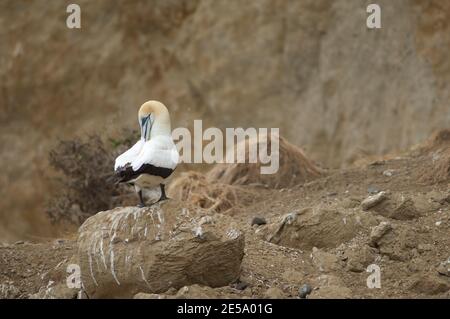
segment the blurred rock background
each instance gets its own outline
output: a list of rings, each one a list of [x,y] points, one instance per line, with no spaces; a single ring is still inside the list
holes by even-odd
[[[82,11],[82,30],[71,30],[66,27],[66,6],[75,1],[3,0],[0,4],[0,161],[2,172],[0,176],[0,240],[39,239],[56,235],[58,230],[51,226],[44,211],[45,203],[57,188],[52,179],[55,175],[48,165],[48,152],[59,140],[96,132],[105,136],[114,136],[123,128],[136,126],[136,109],[147,99],[159,99],[171,108],[173,126],[191,127],[194,119],[203,119],[205,125],[220,127],[280,127],[281,134],[294,144],[302,146],[312,158],[329,167],[346,167],[362,156],[384,154],[411,146],[427,137],[434,129],[450,127],[450,2],[446,0],[377,0],[382,9],[382,30],[366,29],[366,6],[373,1],[357,0],[216,0],[170,0],[138,1],[100,0],[96,1],[76,0]]]

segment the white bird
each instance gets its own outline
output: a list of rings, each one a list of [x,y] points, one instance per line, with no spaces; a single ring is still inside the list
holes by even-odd
[[[119,179],[118,183],[126,183],[134,185],[135,189],[138,194],[140,200],[139,207],[144,207],[145,205],[142,194],[142,189],[147,188],[153,188],[159,184],[161,191],[161,197],[157,202],[167,199],[165,192],[165,187],[164,180],[170,176],[177,166],[179,159],[179,154],[171,136],[171,129],[170,116],[168,110],[165,105],[157,101],[148,101],[140,107],[138,115],[139,124],[141,129],[141,139],[133,146],[115,159],[115,174]]]

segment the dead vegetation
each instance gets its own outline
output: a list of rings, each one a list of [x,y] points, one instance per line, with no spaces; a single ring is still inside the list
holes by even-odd
[[[50,165],[61,174],[59,179],[60,191],[47,205],[47,213],[53,223],[64,222],[69,222],[77,225],[81,224],[84,220],[100,211],[110,209],[121,204],[125,195],[124,188],[115,184],[113,178],[113,170],[115,155],[131,144],[136,133],[131,131],[126,131],[124,140],[117,140],[109,139],[108,145],[96,135],[91,135],[84,139],[77,138],[73,140],[60,141],[50,153],[49,158]]]
[[[205,209],[211,212],[224,213],[233,213],[230,211],[236,211],[244,203],[250,204],[255,200],[255,194],[250,190],[237,186],[214,182],[208,180],[204,174],[192,171],[182,173],[182,174],[170,184],[169,189],[170,196],[183,202],[188,202],[194,205]]]
[[[232,164],[218,164],[207,174],[208,180],[233,185],[243,185],[260,184],[272,188],[283,188],[290,187],[310,181],[323,175],[324,171],[306,157],[302,150],[298,147],[288,142],[287,140],[280,136],[279,139],[279,168],[276,174],[261,174],[261,166],[267,166],[267,164],[262,164],[259,160],[255,163],[246,164],[249,162],[249,149],[259,142],[253,138],[240,143],[245,143],[245,164],[240,163]],[[267,147],[270,151],[271,147],[270,139],[265,140],[268,140]],[[235,150],[243,146],[239,144],[235,146]],[[262,137],[263,141],[266,138]]]
[[[263,189],[283,188],[301,184],[322,176],[324,172],[307,158],[301,149],[287,142],[284,138],[280,137],[279,142],[279,170],[274,174],[261,174],[261,161],[254,163],[249,163],[249,153],[251,147],[258,147],[258,140],[248,139],[240,143],[245,143],[245,163],[227,164],[217,164],[205,175],[193,171],[184,173],[178,178],[173,181],[169,188],[170,195],[179,200],[188,202],[192,204],[211,211],[233,213],[244,205],[248,206],[255,202]],[[271,149],[270,139],[262,136],[262,140],[269,140],[267,148]],[[237,144],[234,149],[235,155],[237,149],[243,145]]]

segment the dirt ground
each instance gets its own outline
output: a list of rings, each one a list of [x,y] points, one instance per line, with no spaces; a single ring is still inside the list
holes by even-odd
[[[299,298],[299,290],[307,284],[313,289],[307,298],[450,298],[450,217],[449,156],[448,137],[444,132],[410,151],[381,159],[366,159],[350,169],[325,171],[324,175],[310,182],[290,188],[271,189],[262,185],[240,185],[235,187],[252,193],[251,200],[240,204],[238,209],[222,212],[232,215],[240,229],[245,233],[245,250],[240,281],[227,287],[215,288],[193,286],[182,291],[168,291],[157,298],[178,296],[216,298]],[[45,297],[46,289],[64,281],[67,275],[66,267],[75,251],[75,234],[66,238],[38,244],[22,242],[0,245],[0,298],[16,298]],[[374,264],[380,268],[381,288],[369,289],[367,285],[367,267]],[[250,225],[255,216],[265,219],[266,225]],[[381,192],[385,192],[378,203],[366,204]]]

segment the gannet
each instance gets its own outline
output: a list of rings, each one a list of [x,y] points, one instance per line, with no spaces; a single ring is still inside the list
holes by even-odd
[[[155,187],[159,184],[161,192],[158,202],[168,199],[165,193],[165,187],[164,180],[170,176],[177,166],[179,159],[179,154],[171,136],[171,127],[170,116],[167,108],[163,103],[156,101],[146,101],[140,108],[138,114],[138,119],[141,131],[141,139],[128,150],[116,158],[114,168],[118,183],[126,183],[134,185],[136,191],[140,199],[139,207],[145,207],[145,203],[142,195],[142,189],[146,189]]]

